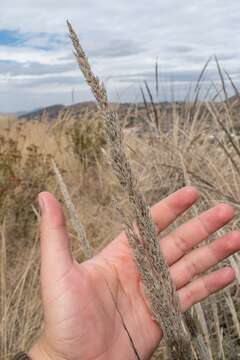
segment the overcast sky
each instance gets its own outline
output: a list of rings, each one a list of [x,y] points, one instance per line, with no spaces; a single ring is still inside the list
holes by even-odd
[[[158,60],[161,84],[160,99],[168,99],[175,94],[175,98],[180,99],[184,98],[189,85],[194,83],[208,58],[213,55],[217,55],[223,67],[229,71],[236,83],[240,80],[240,2],[236,0],[156,0],[117,0],[69,0],[64,2],[52,0],[10,0],[1,0],[0,29],[0,112],[13,112],[21,110],[28,110],[57,103],[69,104],[72,100],[72,89],[74,89],[76,102],[93,99],[73,58],[70,41],[67,35],[66,19],[70,20],[78,34],[96,74],[104,80],[112,101],[141,101],[140,87],[145,79],[153,86],[154,63]],[[205,83],[208,87],[210,82],[217,79],[214,62],[211,62]]]

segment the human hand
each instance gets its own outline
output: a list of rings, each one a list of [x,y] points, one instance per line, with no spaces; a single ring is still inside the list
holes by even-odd
[[[79,264],[71,255],[69,240],[61,207],[55,198],[49,193],[44,192],[38,196],[42,205],[41,236],[41,283],[44,312],[44,332],[29,353],[33,360],[82,360],[133,359],[134,353],[120,317],[117,308],[121,313],[141,359],[149,359],[162,337],[162,331],[152,319],[148,304],[140,285],[140,277],[132,257],[132,251],[123,232],[103,250],[91,259]],[[235,231],[221,237],[209,244],[193,250],[193,248],[232,219],[235,211],[229,206],[222,203],[181,225],[160,240],[160,248],[169,266],[172,279],[177,289],[181,308],[183,312],[198,302],[231,283],[235,278],[234,272],[229,266],[204,276],[200,274],[233,253],[240,249],[240,233]],[[159,234],[198,199],[198,192],[193,187],[185,187],[161,201],[151,208],[151,215]]]

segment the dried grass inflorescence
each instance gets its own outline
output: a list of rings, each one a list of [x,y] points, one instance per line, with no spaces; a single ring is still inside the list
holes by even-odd
[[[169,269],[163,256],[160,251],[159,244],[154,224],[149,213],[149,208],[142,194],[138,189],[137,182],[125,153],[123,143],[123,136],[118,115],[110,109],[106,90],[104,86],[93,73],[87,58],[70,23],[68,22],[70,35],[75,51],[75,55],[81,70],[97,101],[105,127],[106,134],[109,148],[109,160],[113,170],[121,185],[128,195],[130,205],[136,220],[137,230],[126,219],[125,224],[126,231],[130,245],[133,251],[135,261],[141,277],[145,290],[146,295],[149,301],[154,318],[161,326],[165,335],[167,344],[173,359],[191,358],[191,347],[188,336],[183,326],[178,297],[174,286],[170,277]]]
[[[0,306],[1,310],[0,343],[1,354],[4,359],[10,360],[20,348],[29,348],[41,332],[42,320],[42,310],[39,293],[39,264],[38,237],[36,233],[36,213],[32,211],[37,194],[41,191],[48,190],[60,196],[52,173],[51,158],[54,158],[62,175],[68,186],[73,203],[80,197],[81,205],[76,210],[85,226],[87,235],[96,254],[120,231],[119,216],[112,211],[110,193],[114,193],[127,213],[126,196],[121,187],[114,181],[112,172],[105,162],[95,162],[91,154],[84,171],[82,161],[74,151],[71,137],[67,132],[76,122],[86,130],[85,121],[89,119],[91,123],[100,120],[98,111],[85,104],[82,114],[76,114],[69,110],[62,112],[55,118],[48,122],[46,114],[37,121],[21,121],[0,116],[0,128],[2,136],[0,154],[0,185],[3,190],[0,197],[1,208],[0,285]],[[138,180],[147,202],[152,204],[188,183],[197,187],[202,193],[201,199],[193,208],[178,219],[168,230],[172,229],[218,202],[226,202],[235,206],[238,210],[240,201],[239,180],[240,158],[235,145],[240,145],[239,110],[239,91],[230,80],[235,96],[227,101],[198,101],[201,86],[202,98],[207,99],[207,93],[212,92],[212,99],[216,98],[215,93],[220,93],[220,89],[213,84],[207,89],[204,82],[198,81],[194,94],[195,100],[187,93],[184,102],[163,103],[161,97],[157,98],[157,89],[161,89],[162,83],[156,84],[156,96],[153,88],[149,83],[153,101],[145,89],[145,103],[134,105],[134,112],[128,104],[122,113],[121,106],[117,109],[121,123],[128,125],[123,130],[125,137],[124,142],[135,173],[142,173]],[[228,288],[194,306],[186,318],[195,360],[202,359],[212,360],[227,359],[235,359],[240,350],[239,294],[240,288],[240,254],[235,254],[223,263],[232,266],[236,274],[236,281]],[[79,240],[75,234],[69,214],[66,214],[69,222],[69,230],[74,256],[79,262],[83,260],[82,249],[79,249]],[[152,360],[169,360],[164,340],[154,354]],[[216,234],[219,236],[240,227],[240,215],[237,211],[233,222]],[[93,135],[97,130],[95,126],[90,128]],[[37,146],[38,151],[33,151],[32,144]],[[46,162],[49,153],[52,157]],[[113,298],[117,310],[117,301]]]
[[[77,233],[78,239],[80,243],[80,247],[86,259],[87,259],[91,258],[93,254],[92,249],[86,237],[86,234],[84,228],[81,223],[81,222],[77,213],[77,211],[72,201],[66,185],[60,172],[54,160],[52,162],[53,165],[53,169],[62,194],[66,205],[69,212],[70,217],[73,227]]]

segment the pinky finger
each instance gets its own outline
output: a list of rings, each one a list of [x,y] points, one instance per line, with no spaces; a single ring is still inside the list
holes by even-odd
[[[178,294],[180,299],[181,309],[183,313],[193,305],[203,300],[212,294],[222,289],[231,283],[235,279],[235,275],[234,270],[230,267],[225,267],[221,269],[201,277],[193,281],[184,287],[178,290]]]

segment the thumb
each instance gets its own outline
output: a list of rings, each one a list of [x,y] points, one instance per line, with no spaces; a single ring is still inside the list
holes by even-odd
[[[40,236],[41,260],[41,277],[42,285],[46,286],[56,282],[62,278],[72,268],[73,260],[70,248],[70,243],[65,223],[65,219],[62,208],[60,204],[50,192],[43,192],[38,195],[38,200],[41,211]]]

